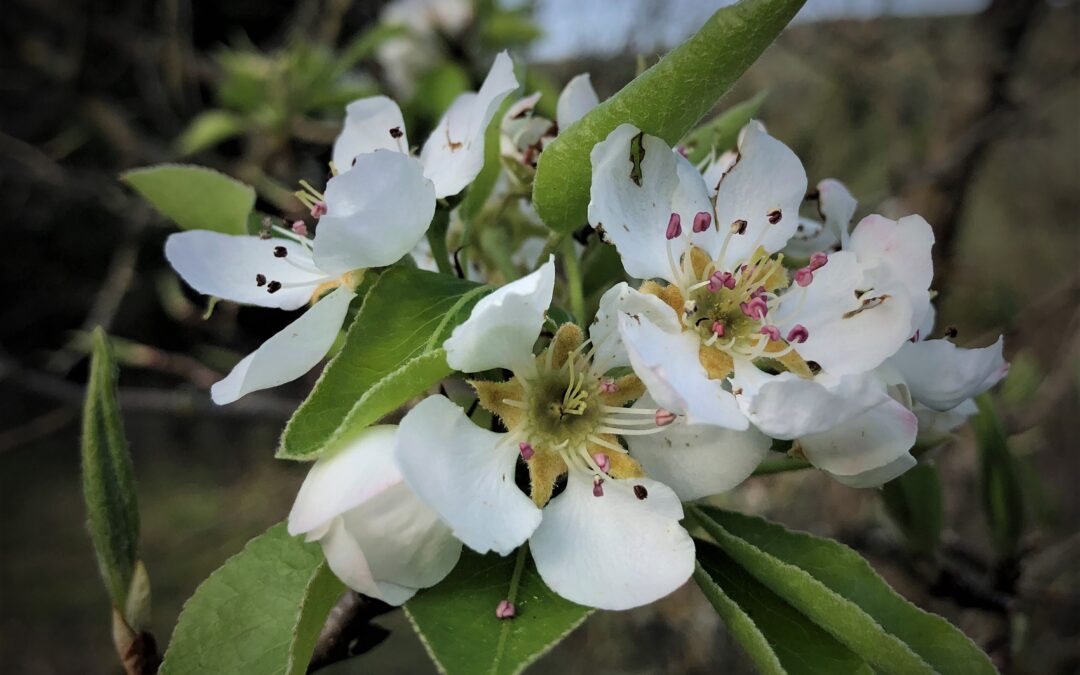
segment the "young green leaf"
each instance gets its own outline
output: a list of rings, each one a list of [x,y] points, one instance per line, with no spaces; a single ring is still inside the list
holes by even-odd
[[[542,220],[553,230],[567,234],[586,223],[591,181],[591,165],[589,159],[592,148],[620,124],[629,123],[674,145],[713,107],[716,102],[777,36],[803,4],[805,0],[744,0],[738,4],[718,10],[697,33],[565,131],[541,153],[534,185],[534,205]]]
[[[193,119],[175,142],[177,151],[183,156],[189,156],[210,148],[243,132],[245,124],[243,118],[236,114],[225,110],[209,110],[200,114]]]
[[[284,431],[278,453],[282,459],[313,460],[328,447],[335,447],[451,373],[441,346],[454,327],[467,317],[472,307],[489,289],[471,282],[412,268],[396,267],[385,271],[372,286],[348,331],[342,348],[327,365],[310,395],[295,413]]]
[[[681,143],[688,153],[687,157],[692,163],[697,164],[705,159],[712,153],[718,154],[735,148],[740,130],[757,114],[768,93],[763,90],[753,97],[731,107],[711,121],[688,134]]]
[[[718,547],[697,539],[696,544],[699,563],[695,573],[695,579],[732,634],[751,658],[758,671],[764,675],[831,675],[835,673],[857,673],[869,675],[873,672],[865,662],[752,576]]]
[[[910,673],[995,673],[994,668],[987,656],[962,633],[942,618],[921,610],[894,592],[857,553],[839,543],[792,531],[765,520],[709,507],[689,507],[695,519],[726,553],[756,579],[880,672],[905,674]]]
[[[121,174],[120,178],[154,206],[157,211],[171,219],[183,229],[205,229],[231,234],[245,234],[248,217],[254,206],[256,194],[253,188],[212,169],[191,165],[164,164],[129,171]]]
[[[113,606],[136,631],[143,627],[131,624],[128,614],[128,597],[139,559],[139,523],[132,465],[116,396],[117,370],[108,338],[100,327],[93,331],[92,357],[83,416],[82,445],[82,468],[83,490],[88,516],[88,527],[102,576]],[[142,614],[142,608],[135,606],[133,614]]]
[[[250,541],[241,552],[228,560],[202,583],[183,608],[160,671],[161,675],[176,675],[192,673],[233,673],[239,675],[272,673],[298,675],[306,671],[316,640],[330,610],[345,589],[325,564],[319,545],[306,543],[289,535],[283,522]]]
[[[493,554],[483,556],[463,549],[460,562],[446,579],[434,587],[421,591],[404,606],[411,622],[440,671],[448,675],[512,675],[520,672],[582,623],[592,610],[573,604],[557,595],[545,585],[523,546],[517,554],[504,557]],[[496,618],[496,608],[503,599],[515,604],[516,616],[510,619]]]
[[[904,534],[909,544],[914,550],[928,554],[933,552],[939,543],[943,522],[943,509],[940,480],[935,466],[928,464],[919,464],[897,478],[884,485],[881,493],[887,512]]]
[[[1002,556],[1014,555],[1025,525],[1025,511],[1020,468],[1009,450],[1007,437],[988,393],[975,398],[980,413],[972,420],[979,452],[979,484],[984,513],[996,548]]]

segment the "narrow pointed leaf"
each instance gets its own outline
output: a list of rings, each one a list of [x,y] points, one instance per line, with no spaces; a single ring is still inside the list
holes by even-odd
[[[405,267],[396,267],[385,271],[372,286],[349,328],[342,348],[327,365],[310,395],[295,413],[284,431],[278,453],[281,458],[311,461],[328,448],[348,441],[353,435],[424,391],[452,372],[445,359],[442,344],[456,325],[466,318],[473,305],[488,291],[487,287],[453,277]]]
[[[1025,526],[1025,509],[1020,469],[1009,449],[1007,437],[988,393],[975,399],[980,413],[972,420],[979,452],[979,484],[984,513],[995,546],[1001,556],[1014,555]]]
[[[718,10],[697,33],[565,131],[541,153],[534,185],[534,205],[542,220],[553,230],[566,233],[586,224],[591,182],[590,151],[621,123],[629,123],[673,145],[691,129],[779,34],[803,4],[805,0],[744,0],[738,4]]]
[[[190,165],[165,164],[127,171],[120,178],[149,202],[159,212],[172,220],[183,229],[205,229],[231,234],[245,234],[247,221],[255,202],[255,192],[253,188],[213,169]]]
[[[344,591],[344,587],[327,568],[318,544],[310,544],[289,536],[283,523],[254,539],[203,582],[183,608],[160,670],[161,675],[176,675],[192,673],[230,673],[238,675],[298,675],[306,671],[316,640],[330,610]]]
[[[758,671],[764,675],[782,674],[797,675],[831,675],[835,673],[859,673],[867,675],[873,672],[865,662],[748,573],[721,549],[712,544],[698,540],[697,545],[699,564],[694,577],[706,596],[717,610],[729,630],[751,658]]]
[[[404,606],[412,624],[440,671],[448,675],[512,675],[520,672],[582,623],[592,610],[569,602],[558,596],[546,586],[525,552],[503,557],[493,554],[482,556],[465,549],[460,562],[446,579],[435,587],[421,591]],[[496,607],[503,599],[509,599],[515,604],[517,615],[512,619],[498,619],[495,614]]]
[[[712,153],[719,154],[736,147],[739,131],[757,114],[768,93],[763,91],[753,97],[732,106],[714,119],[691,132],[680,143],[686,150],[688,159],[695,164],[705,159]]]
[[[919,464],[899,477],[885,484],[882,489],[881,493],[887,512],[903,533],[909,545],[918,552],[931,553],[935,550],[939,542],[943,523],[943,507],[940,481],[936,467],[929,464]]]
[[[83,491],[88,517],[88,529],[95,551],[100,571],[114,608],[127,617],[128,595],[139,558],[139,523],[132,465],[116,395],[117,369],[108,338],[102,329],[98,328],[92,334],[92,355],[83,418],[82,443],[82,469]]]
[[[836,542],[793,531],[761,519],[709,507],[691,507],[691,513],[718,545],[754,577],[871,665],[875,671],[886,673],[970,673],[989,674],[995,671],[986,654],[961,632],[942,618],[921,610],[894,592],[856,552]]]

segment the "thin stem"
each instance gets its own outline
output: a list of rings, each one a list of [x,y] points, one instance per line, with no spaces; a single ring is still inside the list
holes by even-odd
[[[562,252],[568,280],[571,310],[579,325],[585,326],[585,306],[582,275],[579,263],[574,248],[574,240],[570,238],[565,238],[562,243]]]

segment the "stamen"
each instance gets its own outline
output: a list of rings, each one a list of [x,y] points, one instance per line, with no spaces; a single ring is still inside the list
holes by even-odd
[[[644,485],[634,485],[633,489],[635,496],[640,500],[644,500],[648,497],[648,492]]]
[[[527,461],[531,459],[534,454],[534,450],[531,444],[527,442],[519,442],[519,451],[522,458]]]
[[[327,207],[324,201],[320,201],[312,205],[310,213],[312,217],[318,219],[327,214]]]
[[[955,339],[958,335],[958,329],[954,326],[947,326],[944,331],[944,337],[948,339]]]
[[[719,338],[725,336],[726,329],[724,325],[721,321],[717,320],[712,323],[711,330],[715,337]]]
[[[619,388],[615,381],[610,379],[603,379],[600,384],[600,388],[602,392],[607,393],[613,393],[618,392]]]
[[[744,219],[739,219],[734,221],[731,225],[731,233],[734,234],[740,235],[745,233],[749,222]]]
[[[520,409],[524,409],[527,407],[524,402],[512,399],[502,399],[502,403],[512,407]]]
[[[605,473],[607,473],[610,466],[610,461],[608,455],[604,453],[595,453],[591,456],[599,469]]]
[[[767,218],[769,223],[774,225],[781,221],[782,213],[780,209],[774,209],[767,213]]]
[[[801,287],[806,287],[813,281],[813,270],[808,266],[799,269],[795,272],[794,277],[795,282]]]
[[[628,454],[626,449],[616,444],[614,444],[596,435],[587,435],[587,440],[592,443],[623,454]]]
[[[808,266],[812,272],[826,265],[828,261],[828,257],[826,253],[822,252],[816,252],[811,255]]]
[[[258,273],[260,274],[256,274],[256,283],[258,287],[262,287],[267,284],[267,280],[264,274]]]
[[[593,484],[593,493],[594,497],[602,497],[604,493],[602,486],[604,480],[598,475],[594,475]]]
[[[673,212],[670,216],[666,231],[666,237],[668,240],[672,240],[682,235],[681,222],[681,218],[679,214]]]
[[[508,600],[503,599],[499,602],[496,608],[495,613],[496,617],[500,619],[513,619],[516,615],[516,606]]]
[[[715,271],[709,278],[707,283],[709,291],[716,292],[723,288],[734,289],[737,284],[737,280],[730,272],[724,271],[725,272]]]
[[[305,222],[301,220],[298,220],[292,223],[291,228],[292,232],[302,237],[307,237],[309,233]]]
[[[781,339],[779,327],[773,325],[765,325],[760,328],[760,333],[768,336],[770,341],[778,341]]]
[[[273,250],[274,257],[279,258],[284,258],[288,255],[288,250],[283,246],[276,246]]]
[[[692,228],[693,232],[700,233],[708,230],[712,223],[712,216],[709,212],[699,212],[695,215]]]
[[[655,424],[659,427],[667,426],[674,422],[677,416],[671,411],[664,409],[658,409],[655,414],[654,417]]]
[[[797,324],[792,327],[787,336],[787,341],[790,343],[802,343],[806,341],[809,335],[808,330],[801,324]]]
[[[759,321],[765,318],[768,311],[768,305],[766,299],[760,296],[756,296],[747,301],[740,304],[740,310],[748,317]]]
[[[649,415],[655,415],[658,409],[634,408],[628,408],[604,405],[600,406],[602,412],[615,413]]]
[[[268,293],[272,294],[278,292],[282,287],[282,283],[276,280],[272,280],[266,286]]]

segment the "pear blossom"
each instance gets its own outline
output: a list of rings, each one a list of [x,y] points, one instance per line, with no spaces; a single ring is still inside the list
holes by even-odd
[[[401,422],[396,451],[400,471],[410,487],[450,525],[455,536],[475,551],[507,554],[527,540],[539,573],[550,588],[573,602],[604,609],[625,609],[654,601],[679,587],[693,571],[693,541],[678,522],[684,516],[680,501],[729,489],[749,475],[768,451],[770,440],[758,432],[688,426],[685,417],[655,406],[645,395],[641,381],[636,376],[608,377],[611,339],[592,334],[587,341],[577,325],[563,324],[539,357],[532,354],[553,293],[555,267],[551,259],[533,273],[503,287],[481,300],[445,343],[448,363],[457,370],[474,373],[502,367],[514,373],[510,381],[472,381],[481,405],[501,420],[507,432],[495,433],[473,423],[463,409],[443,396],[428,397],[411,410]],[[528,469],[528,495],[514,481],[519,461]],[[618,442],[620,437],[630,444],[629,452]]]
[[[739,430],[752,426],[777,439],[799,439],[828,431],[864,413],[880,416],[900,437],[877,456],[863,455],[870,463],[858,472],[892,462],[913,444],[916,418],[867,375],[904,345],[929,305],[932,231],[918,215],[891,222],[876,215],[863,220],[851,234],[849,250],[811,255],[806,265],[789,274],[780,252],[796,232],[808,180],[797,156],[754,121],[740,135],[738,155],[720,173],[715,198],[699,171],[661,140],[624,124],[592,150],[593,180],[588,220],[616,247],[628,274],[645,282],[636,290],[621,284],[602,298],[595,331],[618,336],[626,358],[612,365],[630,365],[659,405],[685,417],[690,424],[709,424]]]
[[[556,118],[554,122],[534,113],[534,109],[542,94],[538,92],[522,99],[508,109],[501,123],[501,154],[527,167],[535,167],[539,156],[545,146],[557,137],[558,133],[570,126],[599,104],[598,96],[592,86],[589,73],[583,73],[572,78],[561,91],[556,104]]]
[[[211,388],[212,399],[219,404],[231,403],[250,392],[283,384],[304,375],[326,355],[339,331],[363,269],[394,264],[421,242],[435,212],[436,199],[457,193],[478,175],[483,163],[484,132],[504,98],[518,86],[509,57],[505,52],[498,55],[479,92],[462,94],[454,102],[422,149],[419,159],[411,157],[400,110],[392,100],[379,96],[357,100],[348,106],[345,125],[332,150],[335,173],[322,194],[305,184],[307,192],[297,194],[319,220],[314,237],[308,236],[307,226],[271,228],[279,237],[231,235],[199,230],[171,234],[164,251],[172,267],[198,292],[232,301],[293,311],[311,302],[312,308],[240,362],[226,377]]]
[[[438,64],[442,58],[441,39],[457,37],[466,30],[474,18],[474,2],[470,0],[395,0],[386,5],[380,14],[380,23],[385,26],[396,26],[404,29],[404,34],[392,35],[380,43],[374,54],[393,92],[401,98],[410,98],[415,94],[417,82],[422,74]]]
[[[461,543],[454,538],[448,526],[404,484],[393,455],[397,426],[384,425],[366,428],[353,442],[337,451],[319,458],[313,465],[300,489],[288,518],[288,532],[294,536],[304,535],[307,541],[319,541],[332,572],[353,590],[395,605],[403,604],[420,589],[439,583],[453,568],[460,557]]]

